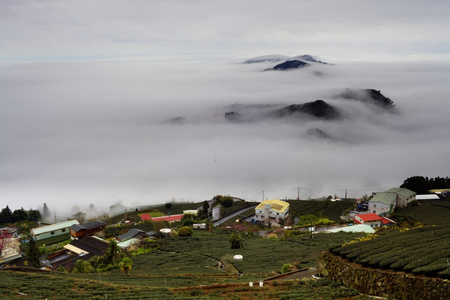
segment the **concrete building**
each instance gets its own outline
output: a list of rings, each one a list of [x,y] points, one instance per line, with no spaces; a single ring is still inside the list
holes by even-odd
[[[289,203],[276,199],[271,200],[266,200],[261,202],[255,209],[255,220],[268,223],[274,223],[278,224],[285,219],[289,214]]]

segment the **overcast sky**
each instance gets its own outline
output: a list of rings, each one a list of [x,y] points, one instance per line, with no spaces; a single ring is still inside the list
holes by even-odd
[[[266,198],[297,197],[297,187],[304,198],[338,194],[343,198],[346,188],[352,198],[397,186],[410,176],[449,176],[449,110],[450,50],[448,1],[128,1],[0,1],[0,206],[36,208],[46,201],[51,208],[70,209],[73,204],[107,206],[119,200],[131,206],[172,201],[202,201],[218,194],[229,194],[251,200],[261,200],[264,189]],[[244,124],[231,124],[222,117],[228,106],[234,104],[300,104],[321,98],[345,112],[346,120],[339,122],[306,121],[298,123],[266,121]],[[393,100],[399,113],[395,115],[375,112],[363,105],[336,100],[333,96],[347,88],[375,88]],[[245,59],[268,54],[293,55],[309,54],[335,65],[317,65],[291,72],[263,72],[274,64],[241,64]],[[334,138],[330,141],[312,140],[304,136],[309,128],[320,128]],[[183,117],[186,121],[183,125],[165,122],[174,117]]]

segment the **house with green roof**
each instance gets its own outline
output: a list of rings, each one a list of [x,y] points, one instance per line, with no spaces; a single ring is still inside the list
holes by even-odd
[[[80,223],[76,220],[70,220],[53,224],[35,228],[31,229],[31,236],[35,241],[39,241],[43,243],[56,243],[70,238],[70,227]]]
[[[371,198],[368,203],[368,213],[373,213],[382,216],[390,216],[394,211],[396,207],[402,208],[407,206],[411,201],[415,200],[416,193],[408,189],[404,188],[393,188],[384,192],[378,193]]]
[[[261,202],[255,209],[255,220],[263,222],[270,224],[278,224],[286,218],[289,214],[289,203],[276,199],[271,200],[266,200]]]

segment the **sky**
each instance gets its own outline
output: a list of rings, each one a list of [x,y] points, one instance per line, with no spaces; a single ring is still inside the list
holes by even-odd
[[[51,209],[69,210],[73,205],[107,207],[118,201],[130,207],[174,201],[202,201],[218,194],[227,194],[254,201],[270,198],[296,198],[299,190],[301,199],[331,195],[356,197],[398,186],[408,177],[418,175],[433,177],[449,175],[449,109],[447,103],[450,74],[449,1],[89,1],[0,1],[0,207],[37,208],[46,202]],[[268,119],[238,124],[228,122],[223,116],[234,103],[249,105],[284,105],[304,103],[321,98],[344,112],[345,120],[337,122],[310,120],[292,122]],[[347,88],[375,88],[393,100],[398,112],[391,115],[357,103],[343,101],[334,97]],[[290,56],[309,54],[332,65],[314,64],[308,68],[286,72],[265,71],[274,63],[242,64],[247,58],[271,54]],[[310,128],[319,128],[332,136],[331,140],[310,139],[304,134]],[[166,122],[177,117],[185,118],[183,125]]]

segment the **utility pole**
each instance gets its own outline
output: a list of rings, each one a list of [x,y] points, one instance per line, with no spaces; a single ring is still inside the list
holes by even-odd
[[[266,200],[264,198],[264,190],[262,190],[262,201]]]
[[[347,200],[347,188],[345,191],[345,196],[344,200]]]
[[[300,200],[299,196],[300,192],[300,187],[298,187],[298,195],[297,200]]]

